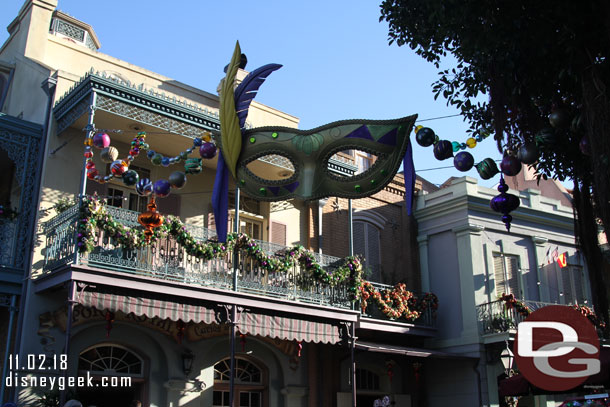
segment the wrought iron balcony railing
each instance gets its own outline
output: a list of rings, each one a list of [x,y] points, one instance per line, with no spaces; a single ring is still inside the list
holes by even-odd
[[[477,317],[479,324],[479,332],[484,335],[488,334],[509,332],[516,329],[518,324],[526,318],[514,307],[509,309],[505,305],[503,299],[483,304],[477,306]],[[532,312],[547,305],[558,305],[544,302],[525,300],[523,302]]]
[[[74,206],[44,224],[44,233],[46,237],[45,259],[41,275],[52,273],[65,265],[74,264],[173,281],[228,290],[233,290],[233,271],[232,256],[205,261],[191,256],[171,237],[161,239],[149,247],[137,249],[125,249],[98,228],[94,236],[94,249],[86,253],[77,253],[76,241],[79,212],[78,206]],[[332,286],[315,280],[295,266],[287,272],[268,272],[243,250],[239,256],[237,283],[237,291],[267,297],[280,298],[305,303],[324,305],[345,309],[355,308],[347,282]],[[117,222],[128,227],[138,226],[137,220],[138,212],[106,206],[107,213]],[[215,232],[201,226],[186,224],[187,231],[198,241],[206,241],[215,236]],[[327,272],[339,266],[343,259],[314,252],[315,259]],[[268,242],[256,241],[260,248],[267,254],[273,254],[286,249],[284,246]],[[372,302],[366,309],[365,318],[388,319]],[[415,323],[419,325],[433,326],[432,310],[427,309]],[[379,290],[392,290],[393,286],[372,283]],[[398,322],[409,322],[401,318]]]
[[[149,247],[138,249],[124,249],[98,229],[95,238],[94,249],[88,253],[77,255],[75,241],[78,216],[78,207],[74,206],[54,218],[45,224],[46,245],[43,275],[52,272],[65,264],[84,264],[91,267],[153,277],[160,279],[231,290],[233,286],[233,273],[232,256],[207,261],[203,261],[187,254],[172,237],[164,238]],[[352,306],[347,286],[343,283],[333,287],[313,280],[301,273],[298,266],[285,273],[268,273],[242,251],[239,257],[237,290],[263,296],[287,299],[301,302],[325,305],[348,309]],[[128,227],[137,226],[137,212],[107,206],[107,210],[114,220]],[[186,224],[187,229],[196,240],[205,241],[215,236],[215,232],[200,226]],[[316,260],[326,269],[332,269],[340,258],[315,253]],[[287,247],[267,242],[257,241],[259,247],[269,255]]]

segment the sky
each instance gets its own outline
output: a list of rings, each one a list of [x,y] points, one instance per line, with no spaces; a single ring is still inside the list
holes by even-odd
[[[260,88],[255,100],[300,118],[300,129],[308,129],[342,119],[390,119],[417,114],[420,120],[457,114],[458,110],[447,106],[442,96],[435,102],[431,86],[438,76],[438,69],[418,56],[409,47],[388,46],[388,24],[380,21],[380,2],[360,0],[306,1],[214,1],[182,0],[174,2],[155,0],[106,0],[102,2],[90,0],[58,0],[58,9],[92,26],[102,46],[99,51],[214,94],[220,79],[224,76],[223,69],[230,59],[237,39],[248,59],[247,71],[269,63],[280,63],[284,67],[272,74]],[[450,177],[467,175],[479,179],[475,168],[465,173],[452,168],[453,160],[436,161],[431,147],[423,148],[413,142],[416,173],[433,183],[440,184]],[[417,123],[431,127],[443,140],[466,142],[468,128],[460,116]],[[491,137],[469,150],[477,163],[487,157],[497,160],[501,157]],[[15,17],[23,4],[23,0],[1,0],[0,5],[0,25],[6,27]],[[478,182],[490,187],[498,182],[497,176],[491,180]],[[0,33],[0,44],[6,40],[8,34],[5,27]],[[445,67],[450,67],[453,61],[448,61]],[[450,166],[442,170],[429,170]]]

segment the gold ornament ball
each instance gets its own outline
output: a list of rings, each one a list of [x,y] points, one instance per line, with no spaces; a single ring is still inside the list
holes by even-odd
[[[466,140],[466,145],[470,148],[474,148],[477,144],[477,143],[475,139],[471,137]]]

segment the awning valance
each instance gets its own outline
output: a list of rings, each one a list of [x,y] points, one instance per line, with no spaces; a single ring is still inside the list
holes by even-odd
[[[151,318],[169,319],[173,321],[178,321],[209,324],[222,322],[217,318],[217,314],[213,307],[181,303],[181,302],[103,292],[89,289],[78,292],[76,296],[76,303],[86,307],[91,307],[99,310],[120,311],[126,314],[132,313],[137,316],[144,316]],[[244,334],[289,340],[335,344],[341,341],[340,329],[338,325],[327,322],[298,319],[285,316],[269,315],[249,310],[243,310],[238,313],[237,329]]]
[[[339,326],[328,323],[297,319],[281,316],[274,316],[256,313],[243,312],[238,320],[237,327],[240,332],[252,335],[257,335],[288,340],[294,340],[307,342],[326,343],[335,344],[341,341]]]
[[[157,317],[161,319],[169,319],[175,321],[181,320],[184,322],[204,323],[208,324],[217,322],[216,314],[214,310],[205,307],[169,301],[147,298],[122,295],[92,291],[82,291],[77,294],[76,298],[76,302],[86,307],[92,307],[99,310],[120,311],[126,314],[132,313],[138,316],[142,315],[151,318]]]
[[[382,344],[357,341],[355,347],[358,349],[374,352],[393,354],[399,354],[407,356],[426,358],[430,357],[452,359],[475,360],[479,358],[474,357],[438,351],[419,348],[395,346],[396,345],[386,345]]]

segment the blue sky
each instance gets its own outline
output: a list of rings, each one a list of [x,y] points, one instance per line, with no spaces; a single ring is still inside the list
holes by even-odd
[[[318,0],[294,2],[280,1],[207,1],[185,0],[172,3],[158,0],[107,0],[100,2],[77,0],[59,0],[58,9],[93,26],[102,46],[99,51],[199,88],[214,93],[238,39],[248,58],[248,71],[271,62],[283,64],[283,68],[272,74],[261,88],[256,100],[301,118],[301,129],[314,127],[333,121],[352,118],[389,119],[415,114],[421,119],[450,115],[458,113],[441,99],[434,101],[431,85],[436,79],[438,70],[423,60],[407,47],[387,46],[388,23],[379,22],[379,5],[376,1]],[[421,176],[438,185],[449,177],[467,175],[478,178],[475,168],[463,174],[453,168],[443,170],[423,171],[432,168],[452,166],[453,160],[436,161],[430,148],[423,148],[414,143],[415,166]],[[467,126],[459,116],[422,123],[434,129],[440,137],[452,141],[465,142]],[[0,5],[0,22],[6,28],[23,4],[22,0],[3,0]],[[487,157],[501,158],[490,137],[471,151],[477,163]],[[8,35],[5,28],[0,32],[0,42],[4,42]],[[498,181],[497,177],[481,184],[491,187]]]

